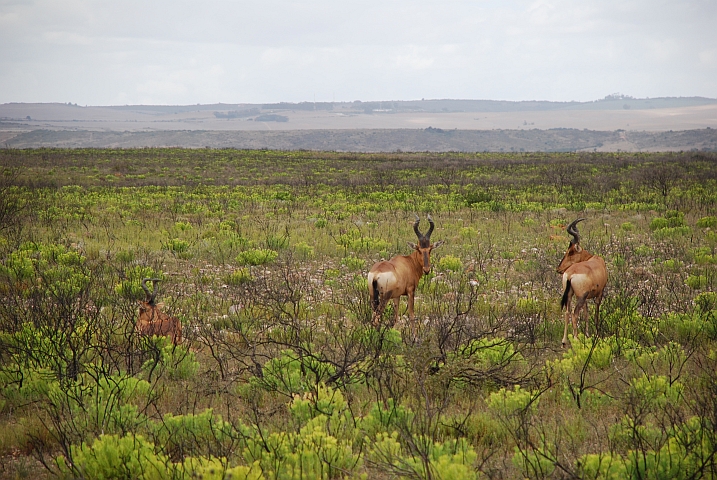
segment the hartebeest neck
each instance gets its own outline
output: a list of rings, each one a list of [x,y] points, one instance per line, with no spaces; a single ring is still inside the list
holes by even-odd
[[[594,255],[585,250],[575,251],[573,247],[571,246],[556,270],[557,272],[562,274],[572,265],[578,263],[587,261],[593,257]]]
[[[415,249],[408,257],[411,261],[412,266],[417,275],[417,279],[420,280],[420,279],[424,273],[424,267],[425,261],[423,253]]]

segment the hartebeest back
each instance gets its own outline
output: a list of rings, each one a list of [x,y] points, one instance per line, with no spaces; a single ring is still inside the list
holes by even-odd
[[[162,304],[156,304],[155,300],[157,292],[157,283],[161,280],[155,279],[144,278],[141,283],[143,289],[145,292],[146,296],[145,301],[139,300],[139,314],[136,326],[137,332],[141,335],[151,336],[154,335],[171,337],[172,341],[175,345],[181,342],[182,338],[182,329],[180,320],[161,311]],[[153,285],[153,291],[151,294],[145,282],[152,281]]]
[[[414,297],[417,286],[424,273],[429,273],[431,268],[430,257],[431,251],[441,245],[443,240],[432,244],[430,238],[435,226],[432,218],[428,214],[429,229],[424,236],[419,230],[420,219],[417,215],[413,228],[419,240],[419,244],[407,243],[414,251],[409,255],[398,255],[387,261],[381,261],[374,264],[367,275],[368,285],[372,305],[374,312],[373,321],[376,325],[388,300],[393,300],[394,305],[395,323],[399,318],[399,310],[400,296],[408,296],[408,315],[412,324],[414,319]]]
[[[608,277],[605,263],[603,258],[592,254],[580,247],[580,237],[577,227],[577,223],[586,219],[580,218],[571,223],[567,228],[567,232],[573,236],[568,249],[557,269],[557,273],[562,273],[563,294],[561,302],[561,309],[566,307],[564,334],[561,345],[566,346],[567,338],[568,324],[572,316],[573,336],[577,336],[577,321],[583,307],[588,317],[585,328],[586,336],[588,332],[589,314],[587,304],[587,299],[594,299],[596,307],[595,312],[595,322],[596,334],[599,321],[599,309],[603,296]],[[576,298],[576,306],[571,315],[571,301],[574,294]]]

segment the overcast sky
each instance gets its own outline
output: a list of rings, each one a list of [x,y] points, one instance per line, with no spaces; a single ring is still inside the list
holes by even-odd
[[[717,98],[717,0],[465,0],[318,0],[192,1],[170,0],[0,0],[0,102],[70,102],[82,105],[248,103],[319,101],[461,99],[590,101],[618,92],[640,98],[663,96],[702,96]]]

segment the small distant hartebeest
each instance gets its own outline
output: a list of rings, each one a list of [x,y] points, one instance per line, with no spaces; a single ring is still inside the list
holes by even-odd
[[[413,228],[420,242],[416,245],[411,242],[407,243],[414,251],[409,255],[398,255],[387,261],[381,261],[374,264],[367,275],[369,293],[374,312],[373,323],[377,325],[384,308],[389,300],[393,300],[395,317],[394,324],[399,320],[399,312],[400,296],[408,296],[408,311],[409,319],[413,324],[414,316],[414,297],[417,286],[423,274],[429,273],[431,268],[430,259],[431,251],[443,244],[443,240],[431,244],[430,237],[434,229],[434,222],[429,214],[427,218],[430,225],[429,229],[424,236],[419,230],[420,219],[417,215]]]
[[[591,254],[580,246],[580,237],[576,224],[586,219],[580,218],[572,222],[567,228],[567,232],[573,237],[565,254],[556,271],[563,274],[562,283],[564,291],[561,302],[561,309],[566,307],[564,334],[562,341],[563,346],[567,346],[567,338],[568,324],[572,316],[573,337],[577,335],[577,321],[583,307],[587,317],[585,332],[588,336],[589,314],[587,304],[587,299],[595,299],[595,328],[597,333],[599,321],[599,310],[608,277],[605,263],[602,257]],[[574,294],[576,298],[576,305],[571,315],[571,301]]]
[[[157,292],[157,284],[160,280],[156,278],[152,279],[148,278],[143,278],[141,285],[146,294],[145,301],[139,300],[139,316],[136,325],[136,329],[139,334],[149,336],[155,335],[171,337],[173,343],[176,345],[182,341],[182,329],[180,320],[161,311],[162,303],[156,305],[155,300]],[[147,280],[153,282],[153,290],[151,294],[146,284]]]

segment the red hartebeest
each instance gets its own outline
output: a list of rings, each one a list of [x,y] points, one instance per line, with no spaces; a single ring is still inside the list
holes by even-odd
[[[161,311],[162,303],[156,305],[155,300],[157,292],[157,284],[160,280],[156,278],[155,279],[143,278],[141,285],[147,296],[144,301],[139,300],[139,316],[136,325],[136,329],[139,334],[149,336],[155,335],[171,337],[173,343],[176,345],[181,342],[182,336],[182,329],[180,320]],[[153,291],[151,294],[145,282],[152,281],[153,285]]]
[[[587,304],[587,299],[595,299],[595,328],[597,333],[599,321],[599,309],[608,277],[605,263],[603,258],[592,254],[580,247],[580,237],[576,224],[586,219],[580,218],[571,223],[567,228],[567,232],[573,236],[568,249],[556,271],[563,274],[562,283],[564,291],[561,302],[561,309],[566,307],[564,334],[562,341],[563,348],[567,343],[568,324],[572,316],[573,337],[577,335],[577,321],[583,307],[588,318],[585,328],[586,335],[588,335],[589,314]],[[571,301],[574,294],[576,298],[576,305],[571,315]]]
[[[414,316],[414,297],[417,286],[423,274],[429,273],[431,268],[430,259],[431,251],[443,244],[443,240],[432,244],[430,238],[434,228],[434,222],[429,214],[427,218],[430,226],[425,236],[418,229],[420,218],[416,214],[416,220],[413,227],[419,241],[418,245],[408,242],[413,251],[410,255],[398,255],[387,261],[381,261],[374,264],[367,275],[369,293],[374,312],[373,322],[376,326],[388,300],[393,300],[395,317],[394,324],[399,320],[399,312],[400,296],[408,296],[408,311],[409,319],[413,324]]]

